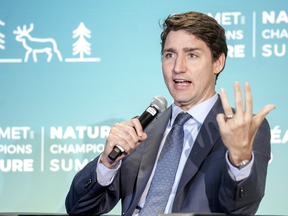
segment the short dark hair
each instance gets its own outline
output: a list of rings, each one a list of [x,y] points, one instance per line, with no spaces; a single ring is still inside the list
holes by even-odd
[[[194,35],[198,38],[205,42],[205,43],[209,48],[211,52],[212,58],[213,63],[220,57],[223,52],[226,60],[228,50],[226,42],[225,31],[221,25],[219,25],[217,21],[213,18],[205,14],[191,11],[192,12],[185,12],[187,13],[169,15],[163,23],[162,25],[163,31],[161,34],[161,53],[162,57],[165,44],[166,38],[170,31],[184,30],[189,33]],[[216,75],[216,80],[217,78],[220,73]],[[225,62],[223,68],[221,71],[225,68]]]

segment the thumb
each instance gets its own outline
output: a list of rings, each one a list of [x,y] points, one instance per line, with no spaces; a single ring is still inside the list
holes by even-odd
[[[253,117],[257,125],[260,125],[268,113],[272,110],[276,108],[276,106],[272,104],[271,105],[267,105],[264,107]]]
[[[142,136],[138,136],[140,142],[144,141],[147,137],[147,135],[144,131],[142,134]]]

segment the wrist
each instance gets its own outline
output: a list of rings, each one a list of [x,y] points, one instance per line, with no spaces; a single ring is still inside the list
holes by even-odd
[[[248,160],[246,159],[242,161],[238,164],[236,164],[236,166],[239,170],[244,168],[245,167],[249,164],[251,160]]]
[[[237,156],[239,157],[234,156],[234,157],[232,156],[230,151],[228,151],[228,159],[232,166],[237,167],[235,168],[241,169],[248,165],[252,158],[252,152],[244,156]]]
[[[110,169],[114,169],[115,167],[119,162],[117,159],[117,161],[113,161],[110,159],[109,158],[109,157],[104,155],[103,153],[100,157],[99,163],[104,165],[106,168]]]

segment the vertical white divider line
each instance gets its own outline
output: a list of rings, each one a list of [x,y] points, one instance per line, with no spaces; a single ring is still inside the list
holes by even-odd
[[[255,59],[256,53],[256,13],[254,10],[253,15],[253,56]]]
[[[41,172],[45,171],[44,170],[44,127],[41,127]]]

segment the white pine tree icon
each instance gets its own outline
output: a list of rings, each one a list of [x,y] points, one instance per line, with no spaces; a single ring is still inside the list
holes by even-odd
[[[73,38],[78,38],[78,39],[73,45],[73,54],[74,56],[78,54],[80,55],[80,58],[66,58],[65,61],[68,62],[93,62],[100,61],[100,58],[84,58],[84,53],[87,55],[91,55],[91,44],[88,42],[87,42],[85,38],[91,38],[91,31],[88,29],[86,27],[82,21],[77,28],[73,32]]]
[[[91,55],[91,51],[90,53],[91,47],[90,49],[91,44],[85,40],[85,36],[87,38],[91,38],[91,31],[85,27],[84,23],[82,22],[81,22],[77,29],[73,31],[73,38],[75,38],[79,37],[78,41],[73,44],[73,55],[78,55],[76,54],[80,53],[80,59],[83,59],[84,57],[84,53],[88,55]]]

